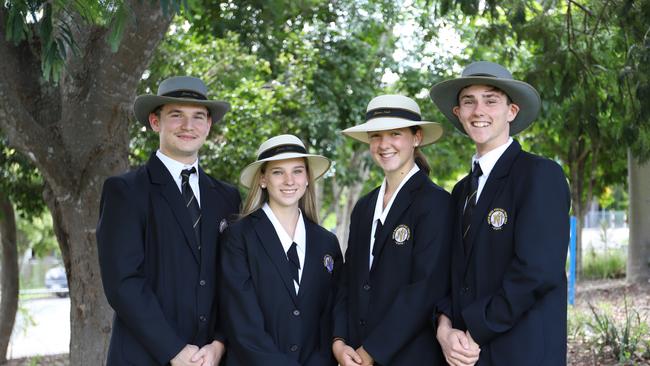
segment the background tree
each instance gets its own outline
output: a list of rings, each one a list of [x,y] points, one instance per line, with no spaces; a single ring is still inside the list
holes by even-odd
[[[0,133],[0,242],[1,246],[0,299],[0,365],[6,361],[6,355],[14,324],[18,305],[19,283],[19,276],[17,230],[15,205],[24,217],[32,217],[43,213],[45,204],[39,194],[42,186],[42,181],[38,173],[28,160],[12,149],[7,146],[4,138]]]

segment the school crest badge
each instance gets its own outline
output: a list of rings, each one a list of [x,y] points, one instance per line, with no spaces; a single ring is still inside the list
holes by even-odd
[[[501,230],[507,222],[508,218],[507,214],[505,210],[501,208],[495,208],[488,213],[487,219],[488,225],[494,230]]]
[[[403,245],[410,237],[410,230],[408,226],[402,224],[396,227],[393,232],[392,237],[395,242],[396,245]]]
[[[224,218],[220,221],[219,228],[219,233],[222,233],[228,226],[227,220]]]
[[[332,273],[334,268],[334,261],[331,255],[327,254],[323,257],[323,264],[326,269],[329,273]]]

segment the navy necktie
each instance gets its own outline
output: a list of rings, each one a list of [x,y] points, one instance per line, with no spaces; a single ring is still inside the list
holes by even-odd
[[[181,176],[182,180],[181,182],[182,194],[184,202],[188,210],[189,215],[195,234],[199,248],[200,250],[200,229],[201,211],[199,205],[195,196],[189,183],[189,179],[190,175],[196,173],[195,166],[190,169],[186,169],[181,171]]]
[[[293,279],[299,285],[300,281],[299,280],[299,269],[301,268],[297,252],[297,245],[294,241],[291,246],[287,253],[288,262],[290,271]]]
[[[467,183],[466,188],[466,197],[463,215],[463,244],[465,253],[467,255],[470,245],[466,239],[468,233],[471,225],[472,215],[477,202],[478,183],[479,177],[483,175],[481,168],[477,160],[476,161],[470,174],[470,178]]]
[[[377,223],[374,235],[375,242],[374,243],[372,251],[372,255],[375,256],[376,254],[376,250],[378,242],[377,241],[380,233],[383,227],[383,225],[380,219],[377,219]]]

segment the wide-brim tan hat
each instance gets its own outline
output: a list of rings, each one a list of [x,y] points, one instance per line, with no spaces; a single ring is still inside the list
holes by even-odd
[[[426,121],[421,121],[421,114],[419,106],[413,99],[400,95],[381,95],[372,99],[367,106],[366,119],[365,123],[345,129],[342,133],[357,140],[365,143],[369,143],[369,139],[368,132],[392,130],[416,126],[420,126],[422,133],[422,139],[420,146],[431,144],[435,142],[441,138],[443,134],[443,128],[439,123]]]
[[[473,85],[488,85],[493,86],[503,91],[509,96],[513,103],[519,106],[519,111],[514,120],[510,122],[510,136],[515,135],[528,128],[538,116],[541,108],[541,99],[536,89],[529,84],[518,80],[514,80],[510,72],[501,65],[486,61],[478,61],[469,65],[464,69],[460,78],[445,80],[433,86],[430,91],[430,96],[433,101],[456,129],[465,134],[467,134],[457,117],[453,112],[453,108],[459,105],[458,97],[461,90],[466,87]]]
[[[256,173],[265,162],[298,158],[307,158],[308,166],[312,181],[317,179],[327,172],[331,164],[330,160],[323,156],[314,154],[308,154],[302,141],[294,135],[285,134],[270,138],[261,144],[257,152],[257,161],[253,162],[243,169],[240,175],[240,182],[245,188],[250,188]]]
[[[184,76],[179,76],[165,79],[159,86],[157,95],[146,94],[138,96],[135,100],[134,105],[134,112],[136,119],[149,128],[149,114],[159,107],[166,104],[191,104],[204,106],[210,111],[210,115],[213,123],[219,122],[230,109],[230,104],[225,101],[207,100],[207,87],[202,80],[194,77]]]

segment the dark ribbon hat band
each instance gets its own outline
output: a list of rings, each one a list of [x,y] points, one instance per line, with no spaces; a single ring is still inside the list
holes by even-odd
[[[187,98],[201,100],[207,100],[207,97],[197,92],[186,90],[177,90],[167,93],[163,94],[162,96],[168,97],[179,98]]]
[[[376,118],[385,117],[394,117],[406,119],[414,121],[421,121],[421,116],[418,114],[408,110],[396,108],[378,108],[368,111],[366,114],[366,121]]]
[[[280,145],[275,147],[274,147],[263,152],[258,156],[258,160],[262,160],[282,153],[293,152],[299,153],[306,154],[306,149],[301,146],[297,145]]]

